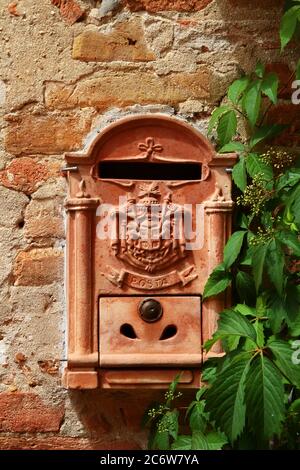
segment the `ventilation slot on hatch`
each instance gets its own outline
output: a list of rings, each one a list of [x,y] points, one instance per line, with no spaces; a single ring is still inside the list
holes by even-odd
[[[159,339],[160,341],[169,339],[173,337],[177,334],[177,327],[174,325],[167,325],[169,326],[165,327]]]
[[[124,336],[131,339],[136,339],[138,338],[134,329],[132,326],[132,325],[125,323],[127,324],[123,324],[120,328],[120,333]]]

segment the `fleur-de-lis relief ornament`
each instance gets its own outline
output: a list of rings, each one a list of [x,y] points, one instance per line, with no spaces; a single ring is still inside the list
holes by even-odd
[[[140,149],[143,153],[143,158],[152,160],[151,159],[155,153],[160,153],[163,151],[163,147],[159,144],[155,144],[154,139],[151,137],[146,138],[146,139],[145,143],[139,143],[138,145],[139,151]]]

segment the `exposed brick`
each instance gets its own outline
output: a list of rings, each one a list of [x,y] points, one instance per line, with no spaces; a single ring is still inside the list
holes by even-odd
[[[266,66],[266,72],[268,73],[273,72],[277,74],[279,78],[280,83],[279,84],[279,92],[278,97],[282,99],[290,99],[293,92],[291,85],[295,78],[295,73],[291,71],[288,65],[280,62],[274,62]]]
[[[86,31],[75,38],[73,45],[73,58],[85,61],[112,61],[116,60],[135,61],[150,61],[155,59],[155,55],[149,51],[144,39],[144,32],[140,20],[135,19],[128,22],[118,23],[114,30],[107,34],[105,34],[95,31]]]
[[[267,124],[281,124],[288,125],[288,128],[281,133],[273,142],[274,144],[293,147],[296,146],[300,146],[300,105],[295,105],[287,103],[281,103],[277,105],[272,107],[269,112],[267,118]]]
[[[37,241],[45,239],[49,244],[49,239],[58,238],[64,238],[64,227],[61,207],[58,205],[58,201],[54,199],[49,200],[34,200],[27,206],[25,214],[25,236],[30,239]]]
[[[60,8],[60,11],[61,15],[67,23],[71,25],[73,24],[80,19],[84,15],[84,11],[82,10],[77,2],[73,0],[51,0],[52,4],[53,4],[59,8]]]
[[[151,12],[156,12],[165,10],[170,11],[189,11],[189,12],[202,10],[212,2],[212,0],[122,0],[124,6],[128,7],[131,11],[135,11],[144,10]]]
[[[52,432],[59,431],[64,415],[64,405],[54,406],[50,406],[42,401],[42,400],[37,394],[16,392],[17,393],[0,393],[0,430],[6,432]]]
[[[141,449],[139,445],[133,441],[117,440],[99,440],[83,438],[64,437],[58,436],[59,437],[52,436],[47,438],[43,437],[28,436],[28,437],[10,437],[0,437],[0,449],[3,450],[79,450],[139,450]]]
[[[27,113],[8,115],[6,117],[8,124],[5,137],[5,145],[8,152],[16,155],[25,154],[58,154],[66,151],[79,149],[82,145],[82,141],[90,129],[91,121],[91,115],[86,113],[61,115],[52,114],[38,115]]]
[[[34,192],[41,184],[50,178],[59,175],[59,168],[58,163],[48,164],[41,163],[32,158],[26,157],[20,157],[22,158],[14,159],[8,167],[0,172],[0,181],[3,186],[30,194]]]
[[[50,248],[44,249],[33,249],[29,251],[21,251],[17,256],[15,260],[13,272],[15,280],[15,285],[29,285],[34,286],[50,284],[56,281],[61,281],[63,274],[63,253],[61,250]]]
[[[211,78],[209,70],[205,67],[200,67],[195,73],[185,73],[171,74],[166,77],[161,77],[149,72],[127,72],[119,73],[115,72],[107,73],[102,73],[96,78],[91,78],[80,82],[76,85],[66,85],[62,83],[52,82],[47,83],[45,95],[46,105],[51,108],[66,109],[78,106],[92,106],[100,110],[104,110],[113,106],[126,106],[136,104],[145,104],[158,103],[162,104],[175,105],[189,98],[194,99],[208,99],[210,95]]]

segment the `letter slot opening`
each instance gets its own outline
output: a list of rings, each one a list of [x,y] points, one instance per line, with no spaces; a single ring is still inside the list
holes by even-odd
[[[201,164],[197,163],[151,163],[147,162],[103,161],[98,164],[98,178],[105,179],[148,180],[167,181],[178,180],[201,180]]]

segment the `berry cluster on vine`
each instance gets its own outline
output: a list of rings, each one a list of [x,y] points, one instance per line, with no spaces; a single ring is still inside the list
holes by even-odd
[[[249,208],[253,215],[259,215],[262,211],[266,203],[272,196],[272,192],[265,189],[265,184],[266,182],[263,175],[259,173],[253,177],[252,183],[247,186],[245,190],[243,195],[239,196],[237,199],[237,204],[242,205]]]

